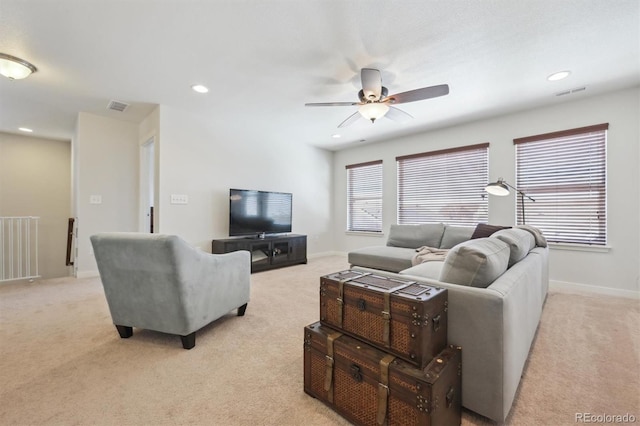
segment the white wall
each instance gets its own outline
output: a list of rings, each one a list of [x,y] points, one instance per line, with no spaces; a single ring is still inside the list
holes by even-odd
[[[328,151],[304,145],[295,141],[287,141],[265,144],[255,140],[242,140],[232,133],[225,131],[224,123],[217,123],[213,117],[202,117],[161,104],[160,111],[159,175],[159,232],[177,234],[206,251],[211,252],[211,239],[228,237],[229,188],[235,188],[289,192],[293,193],[293,233],[307,234],[308,238],[308,254],[316,254],[333,250],[331,215],[332,168],[333,154]],[[169,203],[171,194],[186,194],[189,200],[187,205],[173,205]]]
[[[480,143],[490,141],[489,158],[489,173],[491,182],[502,176],[508,182],[515,183],[515,157],[514,138],[608,122],[608,174],[607,178],[608,196],[608,244],[611,248],[606,252],[592,252],[552,249],[550,255],[550,279],[556,282],[606,288],[623,295],[639,292],[640,226],[640,194],[638,190],[640,159],[639,151],[640,129],[638,123],[640,115],[640,89],[637,87],[600,96],[580,98],[572,101],[559,102],[555,105],[460,125],[375,144],[357,147],[337,152],[334,157],[334,202],[333,219],[336,250],[347,252],[357,247],[384,244],[386,238],[346,234],[346,164],[383,159],[384,185],[383,229],[387,231],[390,224],[396,223],[396,156]],[[505,197],[489,197],[489,222],[495,224],[514,224],[516,211],[515,196]]]
[[[70,141],[52,140],[5,133],[0,133],[0,216],[40,216],[38,231],[38,271],[42,278],[52,278],[69,276],[72,268],[66,266],[66,254],[68,219],[71,214],[70,202],[71,196],[71,154]]]
[[[116,231],[138,231],[138,124],[113,119],[86,113],[79,113],[75,136],[73,140],[74,172],[74,209],[78,222],[77,246],[78,252],[75,264],[78,276],[92,275],[98,272],[89,238],[93,233]],[[102,200],[101,204],[90,204],[90,195],[99,195]]]

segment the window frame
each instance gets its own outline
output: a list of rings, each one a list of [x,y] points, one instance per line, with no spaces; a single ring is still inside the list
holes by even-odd
[[[382,234],[383,220],[383,160],[375,160],[375,161],[346,165],[347,197],[346,201],[347,207],[346,232],[356,232],[378,234]],[[362,212],[358,214],[355,213],[356,204],[370,204],[373,203],[373,208],[379,216],[373,220],[367,219],[364,213],[365,208],[361,207]],[[353,179],[363,180],[354,187]],[[376,181],[374,182],[370,181],[373,177]]]
[[[514,139],[513,142],[516,147],[516,187],[536,200],[536,202],[525,201],[527,225],[532,225],[542,230],[548,242],[554,245],[579,248],[583,247],[606,248],[608,243],[607,180],[607,155],[608,123],[594,125]],[[516,203],[518,212],[522,209],[522,200],[518,198]],[[569,160],[573,161],[573,166],[561,165]],[[521,224],[521,217],[518,213],[516,224]]]
[[[397,209],[396,223],[402,224],[437,223],[441,222],[456,226],[474,226],[480,222],[488,222],[488,212],[489,208],[488,195],[484,190],[489,177],[489,142],[396,157],[397,177]],[[431,189],[434,183],[438,185],[436,190]],[[435,215],[435,209],[440,209]]]

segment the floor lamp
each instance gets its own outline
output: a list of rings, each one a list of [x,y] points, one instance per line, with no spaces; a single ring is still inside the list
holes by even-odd
[[[527,195],[513,186],[509,184],[500,177],[496,182],[490,183],[485,187],[485,191],[492,195],[503,196],[507,196],[510,192],[509,188],[510,188],[517,192],[520,197],[521,201],[521,205],[523,224],[526,224],[525,219],[525,211],[524,196],[531,200],[535,202],[535,199]]]

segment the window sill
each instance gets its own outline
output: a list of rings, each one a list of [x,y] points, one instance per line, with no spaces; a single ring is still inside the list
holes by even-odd
[[[368,231],[345,231],[345,234],[348,235],[371,236],[369,237],[383,237],[384,233],[382,232]]]
[[[588,252],[608,253],[611,249],[611,246],[606,245],[604,246],[594,245],[580,244],[558,243],[552,243],[548,243],[550,249],[557,250],[579,251]]]

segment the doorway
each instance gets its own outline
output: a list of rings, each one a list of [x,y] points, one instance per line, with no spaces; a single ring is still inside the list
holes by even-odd
[[[154,215],[155,199],[155,140],[153,136],[143,142],[140,148],[140,223],[139,227],[140,232],[151,233],[158,231],[154,225],[155,219]]]

